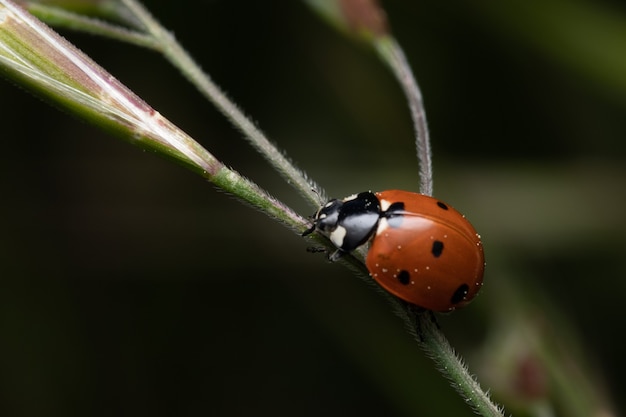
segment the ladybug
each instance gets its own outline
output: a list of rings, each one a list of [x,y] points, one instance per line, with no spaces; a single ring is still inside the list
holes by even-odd
[[[320,208],[313,217],[311,227],[302,234],[305,236],[315,231],[327,237],[338,249],[328,257],[333,261],[369,242],[366,264],[370,274],[384,289],[407,302],[431,311],[446,312],[464,306],[476,296],[482,285],[485,262],[482,244],[479,235],[463,215],[447,204],[435,198],[421,194],[398,190],[390,190],[379,192],[362,192],[341,200],[333,199]]]

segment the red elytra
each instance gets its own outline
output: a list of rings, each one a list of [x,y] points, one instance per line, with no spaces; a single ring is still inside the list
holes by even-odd
[[[485,262],[482,244],[479,235],[463,215],[450,206],[434,198],[420,194],[397,190],[374,193],[380,202],[381,215],[367,255],[366,264],[371,276],[386,290],[408,302],[433,311],[450,311],[465,305],[476,296],[482,285]]]

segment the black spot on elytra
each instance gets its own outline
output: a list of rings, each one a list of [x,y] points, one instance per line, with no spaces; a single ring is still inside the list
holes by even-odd
[[[409,272],[405,270],[401,270],[397,275],[397,278],[400,283],[404,285],[408,285],[410,282],[410,276]]]
[[[469,286],[467,284],[463,284],[458,287],[454,293],[451,298],[451,303],[453,304],[457,304],[464,300],[469,290]]]
[[[444,246],[443,242],[436,240],[433,243],[431,251],[434,257],[436,258],[440,257],[443,251],[444,247]]]
[[[448,210],[448,206],[442,202],[438,201],[437,202],[438,207],[442,208],[444,210]]]
[[[391,214],[392,214],[395,212],[400,212],[404,211],[405,207],[405,206],[404,202],[393,202],[386,211],[386,213]]]

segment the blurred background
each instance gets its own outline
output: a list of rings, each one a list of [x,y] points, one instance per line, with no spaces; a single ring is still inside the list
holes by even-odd
[[[0,415],[13,416],[359,415],[363,416],[474,415],[413,342],[382,296],[347,270],[305,250],[310,243],[168,160],[139,150],[61,112],[2,79],[0,86],[3,137],[0,159]],[[623,2],[570,0],[461,2],[383,1],[395,37],[404,48],[423,92],[433,142],[435,195],[465,213],[483,237],[487,261],[484,290],[468,308],[439,318],[444,332],[494,399],[516,415],[611,416],[626,408],[623,378],[626,366],[620,334],[626,324],[621,306],[626,285],[626,12]],[[374,52],[334,31],[302,2],[207,1],[190,3],[146,0],[145,5],[182,42],[210,75],[292,159],[335,198],[366,190],[405,189],[417,191],[418,181],[411,120],[401,90]],[[304,216],[313,213],[224,119],[157,54],[105,39],[64,31],[64,35],[228,165],[261,185]]]

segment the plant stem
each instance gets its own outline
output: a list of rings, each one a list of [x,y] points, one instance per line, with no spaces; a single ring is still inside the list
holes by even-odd
[[[407,313],[414,322],[416,337],[420,346],[425,352],[436,364],[441,373],[449,380],[452,386],[479,415],[493,417],[504,417],[504,410],[493,402],[477,381],[469,372],[467,367],[451,346],[439,328],[434,319],[433,313],[427,311],[417,312],[413,307],[407,307]]]
[[[57,7],[33,2],[28,2],[28,11],[50,25],[57,27],[63,27],[71,30],[80,31],[109,38],[158,51],[160,46],[155,39],[149,35],[110,23],[106,21],[89,17]],[[118,16],[122,21],[125,16]]]
[[[217,186],[258,209],[299,233],[306,228],[308,222],[262,190],[255,184],[229,169],[195,141],[149,106],[87,57],[30,15],[8,0],[0,0],[0,69],[19,81],[27,84],[79,115],[114,129],[129,140],[175,158],[202,175]],[[320,196],[311,190],[315,186],[280,153],[254,124],[250,121],[200,69],[174,39],[135,0],[122,0],[163,47],[163,53],[237,126],[243,131],[252,143],[312,205],[317,206]],[[502,412],[486,395],[455,353],[428,313],[420,312],[388,294],[396,309],[415,335],[419,345],[436,363],[442,372],[473,409],[485,416],[502,416]],[[382,37],[375,40],[377,49],[399,80],[407,96],[417,135],[418,153],[420,160],[420,190],[426,194],[432,194],[432,173],[428,133],[421,95],[402,51],[392,38]],[[359,275],[365,277],[369,275],[361,259],[349,255],[343,262],[360,271]],[[317,235],[313,236],[318,242],[331,245]]]
[[[408,102],[411,115],[414,125],[417,155],[419,164],[420,192],[429,196],[433,194],[433,184],[432,161],[429,133],[425,111],[421,92],[413,75],[409,64],[399,44],[390,36],[383,36],[375,39],[374,44],[377,51],[383,60],[393,72],[404,92]]]
[[[132,143],[174,158],[221,188],[260,210],[298,233],[308,227],[308,222],[253,183],[227,167],[197,142],[147,104],[92,60],[33,16],[8,0],[0,0],[0,70],[21,84],[31,88],[48,99],[78,115],[114,132]]]
[[[325,199],[324,192],[299,169],[280,151],[272,144],[264,134],[210,78],[176,40],[172,35],[161,26],[137,0],[122,0],[123,4],[134,14],[159,44],[159,49],[163,54],[180,72],[239,129],[249,141],[283,177],[294,188],[315,208],[319,207],[319,201]]]

